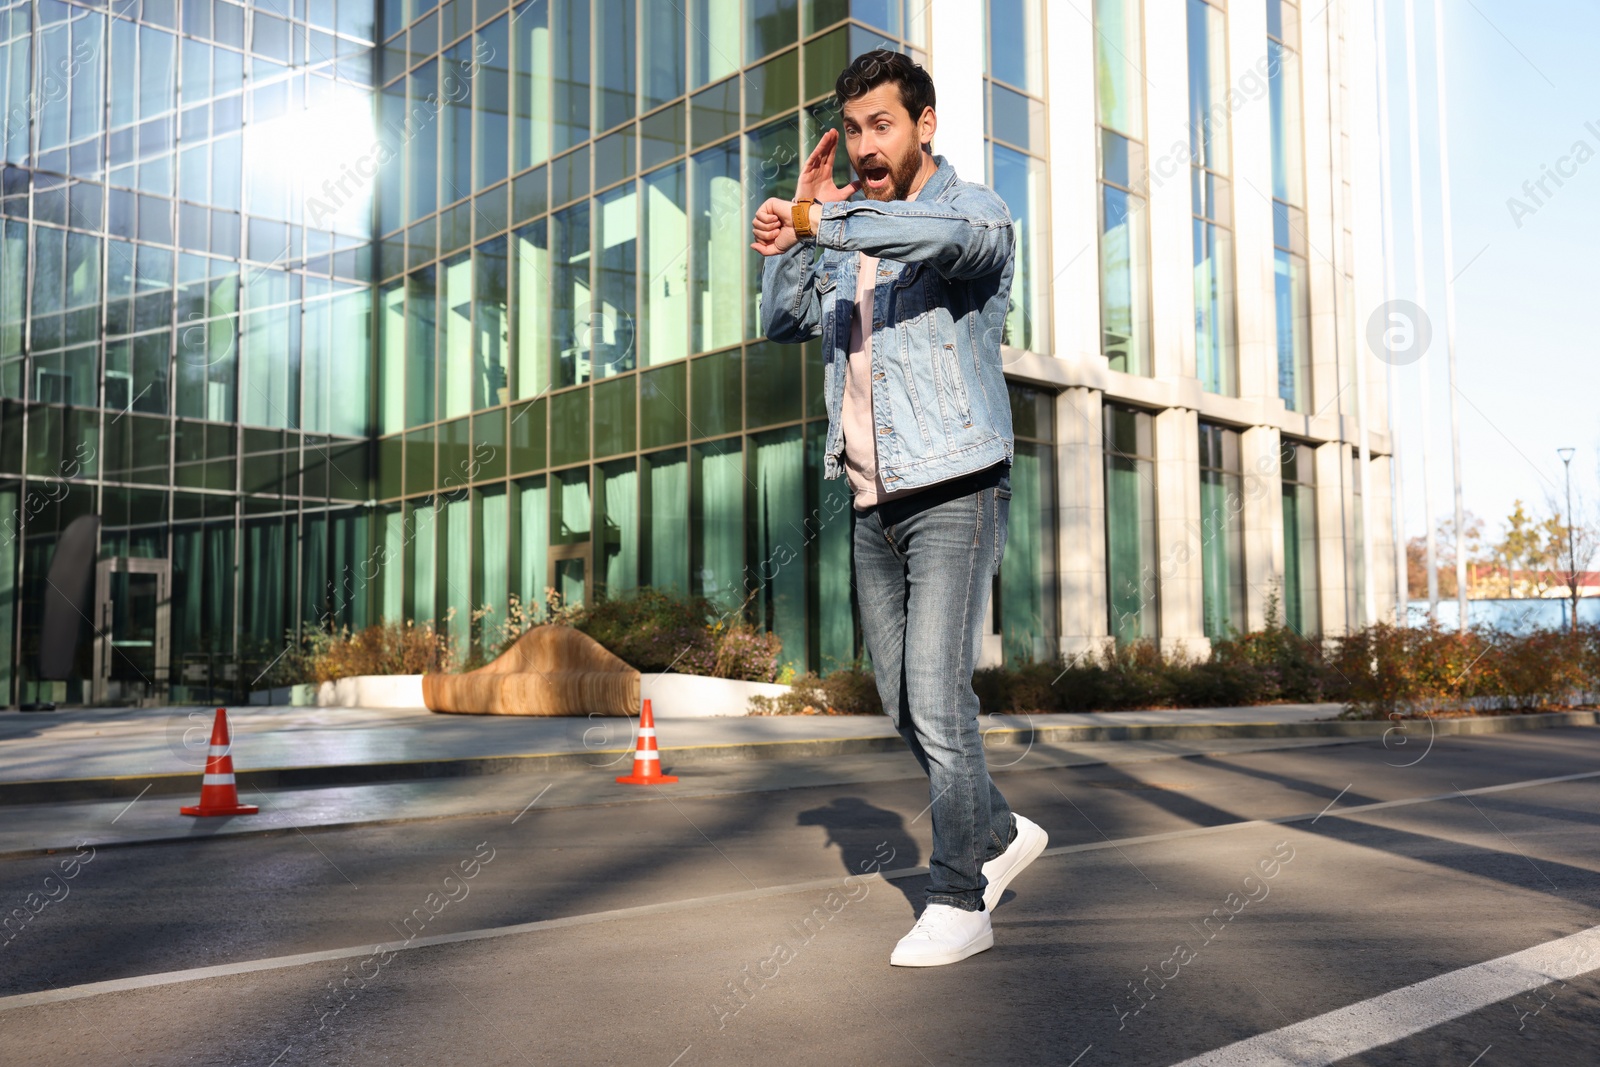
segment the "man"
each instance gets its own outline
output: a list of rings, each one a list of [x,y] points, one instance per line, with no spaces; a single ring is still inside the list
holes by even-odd
[[[838,188],[832,178],[838,131],[827,130],[802,168],[794,201],[768,199],[754,217],[752,247],[765,256],[761,311],[766,336],[794,344],[822,335],[828,427],[824,477],[846,475],[854,496],[853,558],[863,630],[883,704],[930,780],[933,843],[926,910],[890,955],[893,966],[934,966],[956,962],[993,946],[990,914],[1008,883],[1044,849],[1048,837],[1035,823],[1014,814],[988,775],[971,682],[991,585],[1003,555],[1008,521],[1013,434],[998,345],[1013,273],[1013,231],[1005,203],[988,187],[959,180],[950,164],[930,150],[936,126],[934,85],[925,70],[898,53],[879,50],[858,56],[837,80],[847,152],[858,179]]]

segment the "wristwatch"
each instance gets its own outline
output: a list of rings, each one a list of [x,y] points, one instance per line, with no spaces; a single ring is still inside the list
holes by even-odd
[[[814,198],[802,198],[793,202],[792,209],[792,218],[793,228],[798,238],[813,238],[817,235],[810,225],[810,211],[811,205],[817,202]]]

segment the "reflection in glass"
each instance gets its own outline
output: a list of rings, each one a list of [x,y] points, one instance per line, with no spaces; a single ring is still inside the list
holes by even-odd
[[[499,485],[474,492],[473,609],[489,608],[491,613],[483,619],[484,652],[490,654],[507,618],[507,595],[509,591],[509,569],[512,547],[508,540],[509,531],[508,500],[504,485]]]
[[[553,152],[558,153],[587,139],[590,135],[590,98],[591,88],[590,65],[589,0],[552,0],[552,84]]]
[[[595,25],[598,38],[595,51],[599,67],[595,89],[596,100],[595,133],[602,133],[633,117],[637,90],[635,46],[638,37],[634,0],[597,0]],[[648,6],[652,0],[643,0]]]
[[[1243,558],[1243,495],[1238,432],[1216,425],[1200,423],[1200,503],[1204,633],[1211,638],[1230,638],[1230,630],[1242,632],[1245,627],[1245,576]]]
[[[616,599],[639,586],[639,495],[638,476],[633,458],[596,465],[596,497],[600,514],[596,542],[596,597]]]
[[[1099,124],[1133,139],[1143,139],[1143,117],[1142,86],[1144,80],[1140,0],[1094,0],[1094,15],[1097,85],[1097,113]]]
[[[660,590],[687,594],[689,557],[688,528],[688,462],[685,450],[681,448],[643,456],[641,460],[640,500],[642,549],[639,564],[639,583]]]
[[[691,63],[691,90],[730,74],[740,66],[740,0],[692,0],[689,10]]]
[[[751,474],[750,497],[751,549],[755,557],[748,578],[757,591],[752,605],[757,625],[779,636],[782,641],[782,660],[798,672],[806,669],[805,497],[802,428],[798,425],[750,436]]]
[[[1048,349],[1049,287],[1047,251],[1046,168],[1044,162],[999,144],[992,144],[994,188],[1006,203],[1014,224],[1015,238],[1014,272],[1010,303],[1002,343],[1020,348],[1042,351]]]
[[[492,185],[506,177],[508,152],[507,109],[510,101],[508,65],[511,59],[506,17],[500,17],[476,36],[474,58],[478,66],[473,78],[473,108],[475,125],[474,146],[476,157],[475,189],[482,189]]]
[[[440,417],[453,418],[467,413],[472,409],[473,363],[472,296],[472,265],[470,255],[463,253],[443,263],[444,287],[440,307],[443,328],[440,339],[441,365],[440,375],[444,384]]]
[[[1148,276],[1146,219],[1143,199],[1109,184],[1101,184],[1101,311],[1104,351],[1111,369],[1133,374],[1150,374]]]
[[[687,349],[688,220],[683,206],[686,201],[685,163],[681,162],[644,177],[644,263],[642,325],[639,335],[643,353],[642,365],[650,366],[685,357]]]
[[[434,268],[428,267],[407,276],[405,304],[406,332],[406,426],[416,426],[435,420],[435,317],[436,309]]]
[[[555,361],[553,386],[557,388],[588,381],[590,362],[589,344],[591,333],[588,317],[590,313],[589,201],[581,201],[551,216],[552,268],[551,315]]]
[[[1308,338],[1309,322],[1308,282],[1305,259],[1284,249],[1275,249],[1274,266],[1274,299],[1276,322],[1276,346],[1278,358],[1278,393],[1291,411],[1306,411],[1309,403],[1310,359]]]
[[[989,16],[986,24],[988,39],[987,72],[990,76],[1042,97],[1044,91],[1042,51],[1043,34],[1040,17],[1039,0],[988,0]]]
[[[513,171],[518,172],[546,160],[550,154],[552,106],[551,102],[549,9],[547,0],[530,0],[515,8],[511,24],[513,56],[511,90]]]
[[[408,135],[404,143],[408,196],[408,222],[423,218],[438,207],[437,174],[439,128],[437,123],[431,121],[421,122],[413,118],[407,129]],[[436,61],[431,60],[408,75],[409,96],[408,109],[411,116],[430,115],[429,97],[437,98],[438,87]]]
[[[518,399],[540,395],[549,388],[549,334],[548,309],[549,257],[546,237],[547,221],[542,219],[515,232],[512,237],[515,254],[516,288],[515,317],[517,373],[516,386]]]
[[[548,497],[545,475],[540,475],[514,483],[517,495],[519,580],[517,590],[523,608],[534,618],[542,618],[545,600],[544,593],[547,581],[547,553],[549,526],[547,501]]]
[[[587,466],[557,472],[553,477],[553,493],[551,499],[550,526],[551,544],[570,544],[586,542],[590,539],[591,517],[588,472]]]
[[[643,0],[642,22],[643,38],[641,50],[643,66],[641,93],[645,111],[683,95],[685,89],[685,40],[684,13],[680,4]]]
[[[635,368],[638,207],[635,183],[628,182],[601,195],[597,202],[597,241],[599,253],[595,279],[597,300],[585,313],[595,379],[609,377]]]
[[[767,198],[775,196],[792,196],[799,174],[799,116],[792,116],[769,124],[746,136],[747,165],[744,219],[753,218],[756,210]],[[747,252],[748,264],[746,302],[747,340],[760,336],[760,316],[759,309],[763,257],[752,249]],[[731,240],[741,240],[748,226],[730,218],[728,228]]]
[[[499,237],[480,245],[473,251],[473,314],[472,409],[477,411],[507,401],[508,362],[507,357],[508,334],[506,237]]]
[[[693,156],[691,168],[693,223],[690,288],[693,311],[691,351],[705,351],[737,342],[741,337],[740,298],[740,265],[745,248],[739,169],[738,139]]]
[[[690,560],[691,594],[703,595],[725,611],[738,607],[744,596],[743,576],[744,484],[742,443],[736,436],[691,447],[691,556]]]
[[[1320,610],[1317,579],[1317,521],[1312,447],[1285,439],[1280,451],[1285,564],[1283,582],[1283,622],[1300,636],[1312,636],[1320,632]]]
[[[1146,413],[1107,405],[1105,413],[1106,536],[1107,540],[1107,592],[1110,632],[1119,644],[1137,639],[1157,637],[1157,588],[1154,471],[1151,447],[1152,417]]]

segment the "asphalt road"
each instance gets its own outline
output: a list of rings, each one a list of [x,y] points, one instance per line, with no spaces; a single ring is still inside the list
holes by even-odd
[[[79,1059],[107,1064],[901,1064],[1315,1063],[1588,1066],[1600,1060],[1600,931],[1600,800],[1600,729],[1564,729],[1385,748],[1376,742],[1115,765],[996,772],[1014,807],[1047,828],[1053,848],[1020,878],[994,916],[996,948],[949,968],[890,969],[887,956],[920,907],[928,854],[927,785],[909,776],[709,796],[643,790],[632,803],[535,803],[518,815],[462,815],[387,825],[129,846],[0,860],[0,904],[55,898],[0,937],[0,1065]],[[886,755],[883,766],[915,770],[908,757]],[[1521,952],[1522,966],[1481,964]],[[843,881],[866,868],[891,875]]]

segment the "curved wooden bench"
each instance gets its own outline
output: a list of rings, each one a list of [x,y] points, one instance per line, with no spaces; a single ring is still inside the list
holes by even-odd
[[[453,713],[543,716],[633,716],[640,711],[641,673],[582,632],[565,625],[544,625],[526,631],[518,641],[492,662],[476,670],[460,674],[425,674],[422,678],[423,701],[431,711]]]

